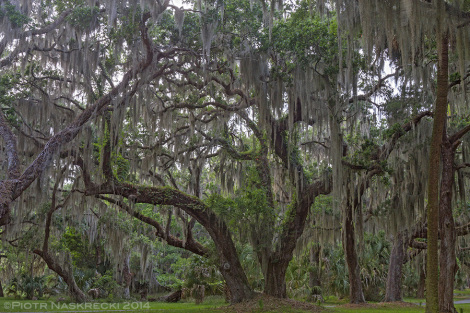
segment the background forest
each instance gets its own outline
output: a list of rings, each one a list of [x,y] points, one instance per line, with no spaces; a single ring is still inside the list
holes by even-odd
[[[170,1],[0,0],[0,292],[28,299],[66,293],[79,303],[96,296],[109,299],[152,298],[158,293],[187,292],[225,295],[232,304],[252,298],[255,292],[316,302],[331,294],[357,304],[366,301],[400,301],[405,296],[427,297],[428,310],[454,312],[452,289],[468,287],[470,263],[468,186],[470,175],[470,113],[468,105],[470,66],[470,1],[278,0],[190,0],[175,4]]]

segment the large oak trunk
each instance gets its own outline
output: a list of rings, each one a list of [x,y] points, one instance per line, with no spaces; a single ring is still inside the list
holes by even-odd
[[[223,238],[217,238],[211,237],[214,239],[216,247],[219,252],[219,269],[225,280],[226,284],[230,291],[231,297],[231,303],[237,303],[252,298],[254,294],[248,284],[248,280],[239,260],[236,250],[231,240],[225,244]]]
[[[454,281],[456,270],[456,251],[455,253],[456,237],[455,225],[452,213],[452,189],[454,178],[454,146],[445,138],[442,149],[442,173],[440,194],[439,217],[439,227],[441,242],[440,246],[439,263],[439,312],[456,312],[453,302],[453,297]]]
[[[402,301],[402,272],[404,257],[403,235],[402,231],[396,234],[392,250],[390,256],[388,272],[387,277],[387,281],[385,297],[385,302],[389,302]]]
[[[265,280],[265,284],[264,293],[279,298],[287,298],[286,287],[286,282],[285,277],[288,265],[289,265],[289,261],[283,260],[273,260],[270,257],[270,261],[267,265],[267,269],[265,275],[264,274]]]

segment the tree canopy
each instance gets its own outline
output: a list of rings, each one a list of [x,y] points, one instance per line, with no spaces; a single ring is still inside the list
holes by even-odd
[[[402,300],[404,278],[418,286],[420,277],[411,273],[422,268],[426,261],[421,251],[428,249],[428,303],[428,310],[437,310],[437,284],[441,310],[454,311],[451,295],[456,277],[467,276],[466,250],[469,141],[468,101],[470,1],[331,1],[197,0],[178,4],[167,1],[4,0],[0,2],[0,150],[2,169],[0,176],[0,214],[2,245],[7,260],[25,258],[13,271],[24,273],[31,253],[64,281],[76,301],[86,301],[91,287],[123,289],[122,297],[129,297],[130,291],[160,286],[174,289],[201,284],[211,287],[223,281],[233,303],[248,299],[258,290],[279,298],[296,295],[303,285],[311,300],[324,291],[348,294],[352,303],[383,297],[391,301]],[[437,262],[442,277],[437,282]],[[7,274],[1,280],[12,280]]]

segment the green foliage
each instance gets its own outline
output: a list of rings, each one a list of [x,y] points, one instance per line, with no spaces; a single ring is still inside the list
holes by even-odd
[[[329,293],[335,294],[339,295],[343,297],[347,295],[349,291],[349,287],[348,272],[347,267],[345,262],[344,251],[341,245],[337,245],[325,250],[324,252],[327,262],[325,265],[328,269],[327,277],[328,283],[326,287]]]
[[[334,245],[322,244],[322,250],[319,264],[310,264],[308,250],[299,257],[295,257],[289,265],[287,276],[287,284],[289,288],[289,294],[298,298],[306,299],[310,293],[324,292],[324,294],[335,294],[341,297],[346,297],[349,293],[348,269],[345,260],[344,251],[341,243]],[[382,231],[375,235],[368,233],[364,234],[362,253],[359,253],[360,273],[364,288],[364,294],[367,301],[379,301],[383,299],[388,268],[388,264],[390,251],[390,244],[385,237],[385,233]],[[301,286],[308,286],[309,272],[321,273],[321,284],[320,289],[310,290]]]
[[[19,28],[23,26],[28,23],[30,19],[19,11],[17,10],[15,5],[11,4],[11,2],[7,0],[8,1],[4,1],[0,7],[0,22],[6,16],[9,20],[13,28]]]
[[[247,243],[240,243],[237,245],[237,249],[240,261],[244,269],[248,279],[250,286],[255,290],[259,291],[263,290],[264,282],[264,278],[261,272],[261,269],[258,262],[257,256],[251,245]]]
[[[73,26],[83,30],[88,30],[94,27],[94,24],[96,24],[99,13],[99,7],[96,6],[92,7],[85,6],[77,7],[73,9],[73,10],[67,18],[68,22]]]
[[[45,5],[54,5],[58,12],[61,13],[66,10],[72,8],[76,8],[80,7],[85,6],[87,5],[87,1],[83,0],[45,0]]]
[[[345,157],[346,161],[357,166],[365,167],[369,167],[374,162],[378,160],[379,156],[378,157],[379,148],[378,144],[373,140],[368,138],[364,138],[360,139],[356,137],[349,141],[359,147],[349,156]]]
[[[228,220],[237,218],[236,205],[235,201],[229,198],[225,197],[219,193],[214,192],[209,195],[204,201],[206,205],[219,215],[223,217]]]
[[[269,42],[267,33],[265,36],[264,45],[266,50],[268,42],[274,52],[278,53],[281,59],[286,59],[287,71],[295,65],[299,65],[303,67],[311,66],[316,67],[320,62],[326,66],[323,74],[330,75],[337,72],[337,67],[338,45],[336,33],[336,22],[334,19],[326,20],[312,13],[308,8],[309,5],[307,1],[302,1],[299,8],[286,20],[278,22],[272,29],[271,42]],[[273,73],[283,77],[282,71],[273,68]]]
[[[118,283],[116,281],[113,276],[113,272],[112,271],[108,271],[103,275],[101,276],[96,279],[91,286],[93,288],[98,288],[106,293],[108,298],[112,299],[118,297],[119,297],[120,287]]]
[[[235,51],[243,51],[244,47],[243,46],[246,42],[256,45],[262,36],[263,22],[262,24],[263,17],[261,3],[247,0],[231,0],[227,1],[224,1],[224,21],[222,31],[229,39],[229,47]]]
[[[129,160],[125,158],[120,154],[116,155],[118,156],[114,156],[113,161],[113,171],[114,175],[119,181],[123,181],[127,180],[128,177],[130,172],[130,164]]]
[[[62,246],[68,251],[69,251],[72,257],[72,264],[76,267],[84,268],[82,267],[94,268],[94,258],[92,254],[92,250],[89,244],[88,239],[83,238],[82,234],[74,227],[67,227],[62,237],[61,242]]]
[[[452,82],[456,81],[460,81],[461,77],[461,76],[460,72],[454,72],[449,75],[449,81]]]
[[[364,235],[364,250],[360,257],[361,271],[361,278],[364,288],[364,295],[366,299],[370,301],[380,301],[384,296],[385,286],[388,269],[388,265],[390,250],[390,243],[386,240],[384,231],[380,231],[377,235],[366,233]]]
[[[292,298],[305,300],[307,298],[309,290],[308,291],[309,275],[311,268],[308,256],[308,251],[300,256],[295,256],[289,264],[288,268],[286,272],[286,288],[289,295]]]
[[[120,20],[116,27],[111,27],[109,36],[111,40],[115,43],[122,42],[124,39],[129,45],[133,45],[140,37],[140,33],[139,29],[140,25],[142,11],[139,6],[132,6],[127,9],[127,13],[120,16]]]
[[[87,290],[91,288],[95,279],[96,279],[96,271],[94,268],[82,267],[75,267],[74,272],[74,278],[78,286],[81,290]]]
[[[223,218],[233,230],[237,229],[246,231],[249,226],[260,217],[264,217],[271,218],[274,214],[274,209],[270,207],[267,200],[266,191],[261,185],[259,174],[255,166],[249,166],[246,170],[246,175],[244,181],[244,185],[235,191],[233,195],[226,197],[217,192],[213,192],[204,200],[207,206]]]
[[[29,300],[33,299],[36,295],[38,298],[42,297],[45,287],[45,276],[34,276],[30,274],[26,273],[22,273],[19,280],[16,276],[13,278],[7,288],[7,294],[21,297],[23,295]]]
[[[324,213],[327,214],[331,214],[332,212],[332,207],[333,209],[332,203],[333,199],[331,195],[320,195],[315,198],[315,201],[313,205],[312,212],[314,214],[320,214]]]
[[[395,135],[396,134],[400,135],[403,134],[403,128],[400,123],[395,123],[389,128],[384,131],[383,134],[384,139],[388,139]]]
[[[185,280],[184,287],[191,288],[195,285],[204,285],[209,293],[221,293],[223,289],[223,283],[222,278],[216,266],[206,259],[198,256],[194,256],[189,259],[189,266],[187,274],[185,276]]]
[[[418,284],[420,272],[420,270],[416,268],[416,266],[410,262],[409,262],[403,266],[403,281],[402,279],[403,292],[405,296],[415,297],[416,296],[416,292],[418,288]]]

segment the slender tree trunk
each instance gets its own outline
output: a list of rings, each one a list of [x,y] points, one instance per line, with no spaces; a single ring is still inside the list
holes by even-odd
[[[425,297],[425,286],[426,276],[425,271],[426,270],[422,269],[420,271],[420,276],[419,278],[417,291],[416,298],[418,298],[420,299]]]
[[[365,301],[362,286],[358,256],[356,251],[355,230],[353,212],[353,207],[351,203],[351,191],[349,187],[347,188],[346,203],[343,207],[343,218],[342,241],[346,262],[348,269],[348,273],[350,288],[350,303],[364,303]]]
[[[49,253],[41,250],[35,249],[34,253],[38,255],[45,261],[49,268],[55,272],[61,277],[63,278],[65,282],[68,286],[72,297],[76,302],[85,302],[87,298],[83,292],[77,285],[73,276],[72,272],[62,268],[54,259]]]
[[[314,270],[310,271],[309,274],[309,288],[312,289],[317,286],[321,286],[320,275],[319,276],[320,271],[318,269],[320,265],[320,254],[321,246],[318,244],[313,244],[310,250],[309,258],[310,264],[313,268]]]
[[[445,5],[444,0],[438,0],[436,9],[438,16],[437,40],[438,54],[437,87],[437,95],[434,113],[434,117],[432,137],[430,151],[427,216],[428,221],[427,244],[426,296],[426,313],[437,313],[439,308],[439,301],[438,288],[439,280],[438,257],[438,240],[439,218],[439,185],[441,150],[441,146],[445,128],[447,108],[448,82],[448,43],[447,32],[444,28],[444,21]]]
[[[388,272],[387,277],[387,281],[385,297],[385,302],[389,302],[402,301],[402,272],[404,257],[403,234],[402,232],[398,232],[395,238],[392,250],[390,256]]]
[[[354,224],[352,216],[352,208],[347,213],[348,215],[345,220],[343,233],[343,247],[345,254],[346,261],[348,269],[349,282],[350,286],[350,303],[364,303],[365,299],[363,294],[362,285],[360,274],[360,271],[357,253],[356,254],[355,241]]]
[[[132,275],[131,275],[129,263],[130,253],[125,256],[123,267],[123,274],[122,272],[123,278],[123,283],[124,291],[123,296],[125,299],[129,299],[130,297],[130,287],[132,279]]]
[[[311,246],[309,257],[310,265],[312,269],[309,273],[309,288],[310,292],[308,300],[313,302],[317,302],[319,300],[323,302],[324,300],[322,296],[321,287],[321,279],[319,267],[320,267],[320,255],[321,247],[318,243]],[[315,290],[316,287],[319,290]]]
[[[0,280],[0,297],[2,297],[3,299],[4,295],[2,284]]]
[[[439,259],[439,312],[456,312],[453,302],[453,297],[454,281],[456,270],[456,254],[455,250],[456,240],[456,236],[455,225],[452,213],[452,190],[454,179],[454,146],[446,137],[442,149],[442,172],[440,196],[439,217],[439,228],[441,241]]]

